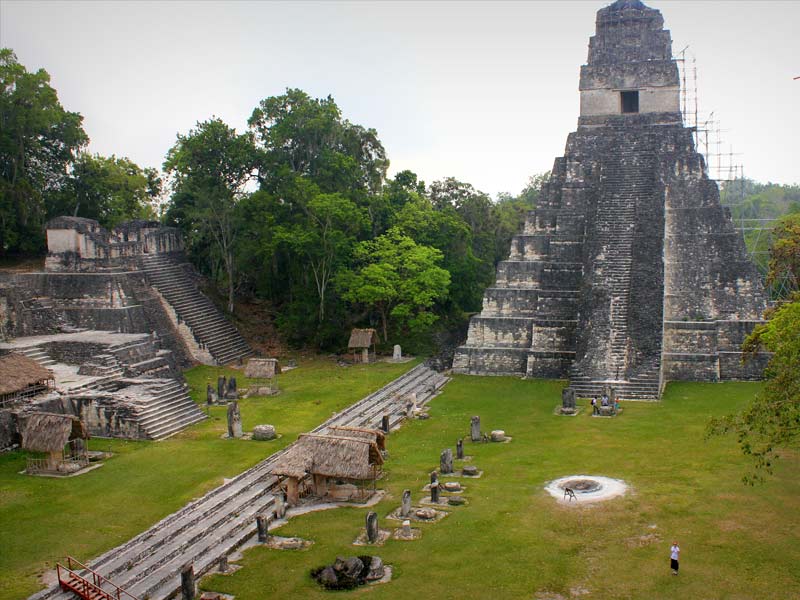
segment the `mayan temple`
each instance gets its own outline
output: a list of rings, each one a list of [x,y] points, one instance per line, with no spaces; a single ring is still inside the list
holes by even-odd
[[[703,157],[695,150],[692,129],[682,126],[679,73],[661,13],[635,0],[619,0],[597,12],[596,34],[590,38],[588,60],[580,72],[580,113],[577,130],[568,136],[564,157],[557,158],[536,210],[528,214],[523,232],[513,238],[509,259],[498,264],[496,284],[485,291],[482,313],[472,318],[466,344],[457,350],[453,365],[454,372],[488,375],[519,374],[531,377],[566,378],[579,396],[597,395],[606,384],[614,387],[621,398],[658,400],[667,380],[711,381],[758,378],[764,363],[760,359],[742,365],[740,345],[767,307],[762,283],[726,208],[721,206],[717,184],[707,177]]]

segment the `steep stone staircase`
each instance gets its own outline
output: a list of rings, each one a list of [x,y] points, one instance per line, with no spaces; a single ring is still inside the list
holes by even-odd
[[[193,562],[195,573],[200,575],[214,568],[222,557],[230,553],[256,532],[255,515],[260,514],[274,518],[283,503],[278,497],[278,480],[270,472],[271,467],[286,450],[284,449],[165,518],[146,531],[91,562],[90,567],[137,597],[158,600],[173,597],[180,589],[180,570],[185,564]],[[316,428],[314,432],[324,432],[330,425],[378,428],[384,414],[390,414],[390,428],[398,427],[405,418],[405,397],[416,392],[418,406],[425,406],[449,379],[441,374],[419,364],[399,378],[332,417]],[[31,596],[31,600],[59,599],[67,600],[71,597],[55,586]]]
[[[253,354],[252,350],[230,322],[197,287],[186,270],[186,263],[169,255],[161,254],[143,255],[140,259],[140,265],[148,280],[165,299],[174,310],[180,320],[188,326],[197,342],[209,351],[218,364],[230,364]]]
[[[572,366],[570,373],[570,386],[580,396],[600,395],[606,384],[612,385],[621,398],[658,400],[661,385],[660,358],[631,373],[630,330],[631,281],[633,260],[633,246],[637,220],[637,206],[639,199],[650,197],[654,194],[653,170],[655,158],[653,152],[637,140],[621,135],[615,145],[616,151],[609,154],[603,164],[594,230],[597,249],[591,271],[593,289],[601,288],[606,292],[607,303],[599,308],[607,314],[599,318],[593,313],[590,349],[585,358]]]

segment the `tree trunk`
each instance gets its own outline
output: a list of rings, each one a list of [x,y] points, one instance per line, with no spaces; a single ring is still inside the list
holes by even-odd
[[[388,339],[386,310],[382,310],[380,311],[382,323],[382,327],[384,338],[383,337],[385,343]]]
[[[232,314],[234,314],[234,270],[232,253],[228,252],[226,256],[226,267],[228,278],[228,311]]]

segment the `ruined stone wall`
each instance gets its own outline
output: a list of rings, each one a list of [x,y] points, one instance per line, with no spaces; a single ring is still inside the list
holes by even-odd
[[[176,252],[183,250],[182,238],[176,229],[162,226],[159,222],[138,220],[123,223],[111,231],[104,230],[95,220],[72,217],[58,217],[48,222],[47,227],[48,255],[46,259],[45,267],[48,272],[99,272],[111,270],[136,270],[138,257],[145,254]]]

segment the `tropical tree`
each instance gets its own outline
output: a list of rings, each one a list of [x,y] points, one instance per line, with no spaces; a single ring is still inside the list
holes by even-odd
[[[384,149],[374,129],[366,129],[342,119],[341,112],[332,97],[314,99],[300,89],[288,89],[284,95],[265,98],[253,112],[248,122],[260,149],[259,179],[264,190],[279,193],[281,183],[294,174],[313,180],[323,193],[338,192],[359,195],[365,202],[367,193],[376,193],[382,185],[388,165]]]
[[[256,164],[256,155],[251,133],[239,134],[220,119],[214,118],[204,122],[198,122],[196,127],[186,135],[178,135],[176,144],[169,150],[163,167],[171,178],[173,201],[166,219],[183,228],[189,235],[190,239],[210,238],[220,257],[224,268],[228,294],[228,311],[234,312],[235,270],[234,250],[238,231],[236,205],[246,193],[246,185],[253,178]]]
[[[55,89],[50,86],[50,77],[44,69],[30,74],[10,49],[0,49],[0,253],[36,253],[43,249],[43,224],[48,212],[47,207],[54,194],[60,193],[68,178],[69,168],[79,152],[89,141],[82,127],[81,114],[67,111],[61,106]]]
[[[112,228],[122,221],[134,219],[156,219],[156,204],[161,193],[162,182],[157,171],[151,168],[143,169],[128,158],[106,157],[84,153],[79,156],[73,165],[71,175],[60,194],[54,194],[53,200],[48,208],[49,217],[67,214],[95,219],[107,228]]]
[[[341,275],[338,279],[343,298],[355,304],[361,304],[376,312],[380,320],[384,341],[388,340],[390,320],[402,331],[414,333],[427,329],[438,319],[432,309],[435,303],[446,297],[450,281],[450,273],[438,266],[443,254],[437,249],[417,244],[397,228],[392,228],[385,234],[375,239],[360,243],[355,250],[356,268]]]
[[[708,431],[710,436],[733,432],[737,435],[739,445],[743,453],[754,459],[754,470],[743,477],[747,484],[765,480],[763,473],[772,474],[775,459],[779,457],[780,451],[800,439],[800,292],[796,291],[783,302],[768,310],[765,316],[768,321],[755,327],[744,343],[743,350],[748,357],[762,350],[773,353],[764,373],[766,380],[764,387],[751,404],[743,412],[711,421]],[[774,280],[788,271],[797,283],[800,273],[800,214],[782,219],[776,228],[768,280]]]

